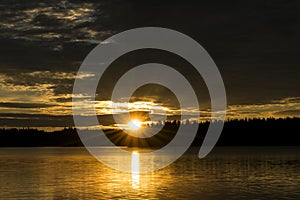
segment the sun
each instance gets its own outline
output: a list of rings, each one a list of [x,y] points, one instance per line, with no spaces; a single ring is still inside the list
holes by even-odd
[[[141,127],[141,122],[140,121],[135,119],[136,120],[131,120],[131,121],[127,123],[129,124],[127,124],[129,129],[134,131],[140,129]]]

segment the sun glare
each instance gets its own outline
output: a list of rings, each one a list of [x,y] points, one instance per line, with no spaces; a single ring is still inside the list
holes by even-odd
[[[138,120],[132,120],[128,123],[128,127],[129,129],[134,131],[139,129],[140,127],[141,129],[141,122]]]

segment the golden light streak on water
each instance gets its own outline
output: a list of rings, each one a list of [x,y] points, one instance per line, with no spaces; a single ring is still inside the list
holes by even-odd
[[[139,164],[140,166],[139,153],[137,152],[132,152],[131,166],[132,180],[132,188],[137,189],[139,188],[140,184],[140,171]]]

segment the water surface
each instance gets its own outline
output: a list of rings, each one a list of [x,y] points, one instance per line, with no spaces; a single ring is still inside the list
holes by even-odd
[[[83,148],[0,148],[0,199],[119,199],[201,199],[205,200],[212,199],[300,199],[300,147],[217,147],[210,155],[203,159],[198,159],[196,155],[198,149],[194,148],[168,167],[151,173],[142,174],[138,173],[139,159],[137,154],[133,155],[131,162],[133,173],[120,172],[109,168],[96,160]]]

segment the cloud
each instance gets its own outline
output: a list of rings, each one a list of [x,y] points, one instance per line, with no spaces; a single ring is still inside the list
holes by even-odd
[[[17,103],[11,102],[0,102],[0,107],[13,108],[43,108],[52,107],[56,105],[50,104],[43,104],[35,103],[37,104],[33,103],[19,103],[15,102]]]
[[[192,2],[188,4],[177,1],[130,1],[118,2],[117,6],[114,1],[66,1],[54,0],[48,3],[32,1],[15,0],[13,4],[7,0],[0,8],[0,100],[1,104],[0,111],[12,113],[43,114],[49,116],[71,115],[72,86],[79,66],[88,53],[99,43],[113,34],[133,28],[144,26],[153,26],[170,28],[184,33],[192,37],[205,47],[216,63],[223,77],[228,97],[228,118],[283,116],[298,116],[300,94],[299,75],[299,23],[300,13],[298,12],[300,4],[298,0],[269,2],[262,1],[202,2]],[[111,114],[112,110],[107,107],[102,99],[98,99],[97,104],[100,114]],[[166,98],[153,95],[150,99],[136,99],[140,101],[154,102],[157,106],[161,106],[162,101],[166,102]],[[178,114],[178,106],[170,107],[173,102],[166,106],[174,115]],[[107,76],[104,90],[111,87],[112,76]],[[209,117],[209,107],[205,104],[202,111],[204,117]],[[93,74],[80,74],[77,78],[92,78]],[[111,73],[119,73],[123,66],[123,62]],[[186,116],[198,110],[183,110]],[[178,65],[178,70],[184,68],[183,64],[174,60]],[[125,62],[134,62],[135,58],[129,59],[125,57]],[[149,108],[136,108],[132,110],[149,110]],[[157,55],[153,54],[152,57],[161,58],[162,54]],[[186,74],[192,78],[194,74]],[[10,124],[19,122],[12,120]],[[54,119],[50,124],[55,125]],[[39,124],[39,120],[32,123]],[[204,94],[200,94],[201,100]]]
[[[288,97],[286,98],[273,100],[268,103],[253,104],[233,105],[228,106],[228,108],[227,112],[228,118],[259,118],[266,117],[264,118],[271,117],[297,117],[299,116],[300,104],[300,98],[298,97]]]
[[[300,109],[298,110],[287,110],[276,112],[274,114],[275,116],[282,117],[289,117],[291,116],[296,117],[300,117]]]

